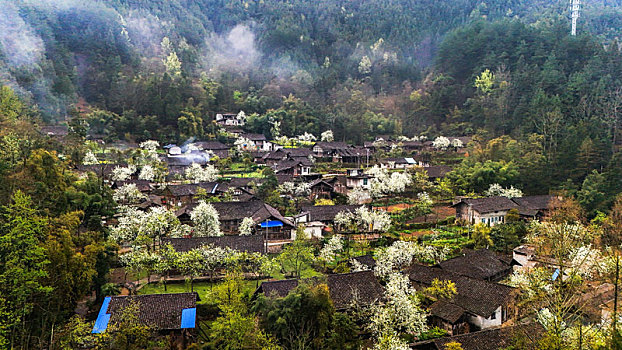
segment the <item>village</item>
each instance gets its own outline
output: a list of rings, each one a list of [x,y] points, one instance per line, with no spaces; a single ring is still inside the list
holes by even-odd
[[[469,156],[469,145],[478,142],[471,137],[409,137],[378,136],[375,141],[356,146],[334,140],[331,131],[269,140],[263,135],[244,132],[245,113],[217,114],[213,122],[220,128],[217,140],[189,140],[179,145],[146,141],[140,144],[118,142],[109,144],[93,135],[87,143],[89,150],[77,172],[98,177],[114,190],[114,200],[121,205],[116,216],[103,219],[119,249],[119,266],[111,271],[110,281],[116,294],[106,295],[91,333],[104,333],[115,320],[119,321],[126,306],[137,302],[137,318],[171,339],[172,347],[183,348],[202,339],[202,326],[212,318],[203,306],[212,298],[213,288],[235,280],[254,303],[261,298],[285,298],[300,285],[326,285],[335,312],[349,314],[361,326],[357,336],[362,345],[381,334],[406,334],[409,349],[472,349],[497,349],[521,341],[525,348],[537,348],[537,338],[544,332],[536,314],[524,306],[526,290],[520,279],[524,272],[536,269],[547,276],[550,283],[575,278],[574,261],[557,256],[547,243],[528,241],[527,228],[545,224],[569,205],[562,194],[523,196],[522,191],[493,184],[486,192],[454,197],[447,188],[445,177],[456,163]],[[614,312],[614,286],[593,275],[581,299],[580,317],[607,324]],[[65,136],[64,131],[44,130],[51,139]]]

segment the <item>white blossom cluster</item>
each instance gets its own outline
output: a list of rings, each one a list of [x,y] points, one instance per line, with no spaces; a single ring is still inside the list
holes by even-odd
[[[446,137],[442,136],[439,136],[434,139],[432,146],[437,149],[444,150],[445,150],[451,145],[451,141]]]
[[[351,268],[351,272],[355,272],[366,271],[370,270],[370,267],[368,265],[360,263],[357,259],[351,258],[353,259],[350,259]]]
[[[415,289],[411,287],[409,278],[400,273],[393,273],[389,275],[385,290],[385,301],[384,305],[374,305],[372,308],[372,315],[369,326],[371,331],[377,336],[399,332],[406,332],[412,334],[418,334],[427,330],[426,316],[415,293]]]
[[[404,192],[407,186],[412,185],[412,178],[408,173],[402,172],[394,172],[389,175],[388,171],[377,166],[375,166],[367,170],[367,173],[374,176],[370,181],[370,194],[372,198],[378,198],[386,195]]]
[[[520,198],[523,194],[521,190],[517,189],[512,186],[509,188],[504,188],[499,184],[495,183],[490,185],[488,189],[483,193],[487,196],[501,196],[511,198]]]
[[[308,196],[311,192],[311,187],[310,183],[303,183],[305,182],[296,183],[287,181],[280,185],[277,189],[280,193],[285,194],[289,194],[293,196],[298,197]]]
[[[155,171],[153,166],[148,164],[143,166],[142,166],[141,170],[138,176],[138,179],[141,180],[153,181],[155,178]]]
[[[255,224],[254,220],[250,217],[247,217],[243,218],[239,226],[239,231],[240,235],[251,235],[255,226]]]
[[[200,237],[221,236],[223,235],[220,229],[219,215],[213,205],[204,201],[200,201],[199,203],[190,214],[194,227],[194,232],[195,236]]]
[[[142,142],[139,146],[142,150],[142,159],[140,160],[141,164],[148,164],[152,162],[156,162],[159,161],[157,150],[160,146],[158,142],[154,140],[150,140]]]
[[[239,152],[249,151],[255,151],[257,148],[256,144],[251,140],[245,137],[241,136],[239,136],[234,143],[234,145]]]
[[[133,207],[121,206],[119,210],[120,214],[117,225],[111,227],[111,238],[118,243],[129,242],[135,246],[139,246],[146,240],[154,241],[160,238],[171,236],[171,232],[175,232],[181,226],[174,212],[163,207],[154,207],[145,212],[140,211]]]
[[[304,134],[300,135],[298,135],[297,139],[302,142],[313,142],[317,139],[313,134],[306,132]]]
[[[127,167],[120,167],[118,166],[113,169],[112,174],[112,180],[115,181],[125,181],[129,180],[132,175],[137,171],[136,167],[132,165],[128,165]]]
[[[95,165],[99,164],[99,162],[97,158],[91,150],[88,150],[83,160],[83,165]]]
[[[410,347],[407,342],[403,340],[394,332],[394,333],[383,335],[374,345],[373,350],[410,350]]]
[[[434,203],[427,192],[422,192],[417,195],[419,202],[423,205],[427,207],[431,206]]]
[[[372,211],[362,205],[353,212],[349,211],[342,211],[336,214],[334,221],[337,228],[341,230],[359,231],[366,232],[370,231],[387,232],[391,225],[391,219],[389,214],[383,211]]]
[[[325,261],[330,263],[334,261],[337,256],[338,252],[340,252],[343,248],[343,238],[339,235],[335,235],[329,239],[329,240],[323,247],[320,251],[319,257]]]
[[[129,184],[125,184],[114,190],[113,196],[113,200],[118,203],[131,204],[136,204],[141,202],[142,200],[147,198],[147,196],[140,192],[135,184],[131,183]]]
[[[203,182],[212,182],[217,180],[218,176],[218,169],[212,165],[209,164],[204,167],[197,163],[192,163],[185,171],[185,175],[186,179],[192,181],[196,183]]]
[[[451,140],[448,138],[443,136],[439,136],[434,139],[432,146],[437,149],[445,151],[445,150],[450,147],[459,148],[465,147],[464,146],[463,142],[459,139],[455,138]]]
[[[348,200],[348,204],[355,205],[362,204],[370,200],[371,199],[370,195],[368,191],[359,186],[358,186],[349,191],[347,195]]]
[[[333,130],[328,130],[323,132],[322,132],[320,137],[322,142],[333,142],[334,140]]]
[[[430,261],[439,262],[445,259],[448,252],[448,248],[439,249],[432,246],[426,246],[420,245],[414,242],[400,241],[395,241],[391,246],[378,249],[375,256],[376,260],[375,275],[385,278],[394,272],[411,265],[414,260],[419,261]]]

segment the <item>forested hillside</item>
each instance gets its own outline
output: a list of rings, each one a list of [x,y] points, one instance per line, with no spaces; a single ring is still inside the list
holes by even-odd
[[[529,192],[545,192],[552,189],[580,190],[586,177],[611,194],[622,189],[616,178],[619,113],[622,91],[619,37],[622,26],[622,1],[589,1],[583,6],[577,37],[570,36],[567,1],[433,1],[429,0],[353,1],[191,1],[78,1],[24,0],[13,3],[3,2],[0,40],[2,46],[1,79],[37,106],[42,119],[51,122],[72,119],[81,110],[90,132],[113,139],[184,141],[187,137],[216,138],[217,131],[211,121],[216,112],[246,112],[249,130],[271,136],[273,122],[280,122],[282,133],[289,136],[333,130],[337,139],[359,144],[381,134],[404,135],[476,135],[481,148],[502,134],[504,147],[520,146],[504,159],[497,154],[477,160],[511,161],[521,172],[516,181]],[[482,190],[473,186],[463,186],[462,191]]]

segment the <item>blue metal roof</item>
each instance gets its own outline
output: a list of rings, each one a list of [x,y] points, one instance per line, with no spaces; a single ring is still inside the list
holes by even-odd
[[[181,321],[181,327],[182,329],[187,328],[195,328],[196,312],[196,308],[188,308],[182,310]]]
[[[111,315],[107,313],[108,307],[112,297],[105,297],[104,301],[100,310],[94,326],[92,332],[93,333],[103,333],[106,329],[108,325]]]
[[[261,228],[282,227],[283,225],[283,223],[281,221],[277,220],[269,220],[271,221],[266,221],[261,223]]]

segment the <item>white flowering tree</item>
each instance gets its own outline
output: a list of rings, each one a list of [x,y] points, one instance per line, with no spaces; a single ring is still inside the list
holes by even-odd
[[[113,200],[121,204],[136,204],[147,198],[147,196],[140,192],[135,184],[129,183],[130,184],[125,184],[121,186],[114,190],[113,196]]]
[[[338,255],[344,248],[343,243],[343,238],[339,235],[333,235],[328,241],[322,248],[320,251],[319,256],[320,259],[327,263],[331,263],[335,262]]]
[[[203,275],[209,275],[211,281],[214,277],[214,272],[220,268],[225,267],[228,262],[230,262],[233,256],[236,255],[236,251],[233,250],[227,247],[218,247],[209,245],[205,245],[197,249],[200,255],[200,268],[199,272]]]
[[[312,134],[307,132],[303,133],[305,134],[300,135],[297,137],[299,141],[308,143],[316,141],[317,138]]]
[[[140,160],[141,164],[147,164],[155,161],[159,161],[157,150],[160,146],[158,141],[153,140],[149,140],[141,143],[139,146],[142,150],[141,155],[142,156]]]
[[[277,190],[282,194],[286,194],[295,197],[301,197],[308,196],[311,192],[311,187],[309,183],[299,182],[301,183],[296,183],[289,181],[278,186]]]
[[[451,142],[451,147],[457,148],[461,148],[465,146],[464,145],[463,142],[459,139],[453,139]]]
[[[236,118],[237,120],[242,122],[243,124],[246,120],[246,115],[244,111],[240,110],[240,111],[236,116]]]
[[[366,206],[362,206],[352,211],[342,211],[337,213],[334,219],[335,228],[340,231],[345,232],[345,231],[354,232],[368,232],[372,231],[379,232],[387,232],[391,225],[391,219],[389,214],[383,211],[379,211],[369,210]]]
[[[156,172],[153,166],[148,164],[143,166],[142,167],[138,176],[138,179],[141,180],[154,181],[156,177]]]
[[[410,350],[410,347],[407,342],[403,340],[395,333],[388,334],[384,334],[379,336],[374,345],[373,350]]]
[[[376,199],[388,195],[401,193],[405,191],[408,186],[412,184],[412,176],[405,172],[394,172],[390,174],[387,169],[383,169],[375,165],[366,172],[374,177],[370,181],[370,196]]]
[[[194,236],[200,237],[221,236],[223,235],[220,229],[219,215],[213,205],[204,201],[200,201],[199,203],[190,214],[192,222],[194,226]]]
[[[446,137],[442,136],[438,136],[433,140],[433,144],[432,145],[435,149],[444,151],[448,149],[447,148],[451,146],[451,141]]]
[[[120,206],[118,210],[120,215],[115,226],[111,227],[110,234],[110,238],[114,241],[120,244],[127,242],[134,242],[140,233],[142,217],[146,214],[144,212],[140,211],[134,207],[124,206]]]
[[[157,207],[151,208],[146,212],[142,212],[132,207],[123,206],[119,208],[120,215],[117,225],[111,227],[111,238],[120,244],[125,243],[129,243],[133,249],[141,249],[145,248],[149,251],[155,251],[163,238],[171,236],[171,233],[177,231],[181,225],[174,212],[163,207]]]
[[[254,228],[256,225],[254,221],[251,217],[246,217],[244,218],[243,218],[239,226],[239,231],[240,235],[251,235],[253,232]]]
[[[372,307],[372,314],[369,325],[369,328],[377,338],[382,339],[383,336],[397,334],[406,334],[417,335],[427,330],[426,315],[421,306],[418,298],[415,293],[415,289],[411,287],[408,277],[400,273],[393,273],[388,276],[385,292],[385,302],[383,305],[377,304]]]
[[[516,271],[510,278],[509,284],[520,289],[520,301],[524,308],[533,312],[546,331],[547,340],[561,348],[579,348],[580,343],[586,348],[597,348],[605,326],[600,324],[582,322],[582,315],[590,300],[584,296],[594,291],[587,282],[598,280],[606,273],[608,265],[601,251],[593,247],[598,238],[592,228],[577,223],[561,222],[542,222],[532,221],[525,241],[536,249],[536,254],[549,265]],[[595,346],[587,344],[593,341]]]
[[[245,137],[241,136],[239,136],[234,143],[234,145],[239,153],[244,152],[249,152],[256,151],[257,147],[255,143],[251,140]]]
[[[359,186],[358,186],[347,192],[349,193],[347,195],[348,204],[352,205],[356,205],[361,204],[368,202],[371,198],[369,191],[368,191],[363,188]]]
[[[377,276],[385,278],[393,273],[411,265],[414,261],[425,262],[432,262],[437,263],[445,259],[450,249],[444,248],[440,249],[432,246],[426,246],[418,244],[414,242],[403,241],[399,240],[394,242],[391,246],[377,249],[375,252],[376,266],[374,271]]]
[[[204,167],[197,163],[192,163],[185,171],[185,177],[186,179],[195,183],[204,182],[212,182],[217,180],[219,172],[217,168],[209,164]]]
[[[156,244],[160,244],[163,238],[169,237],[170,233],[175,230],[181,225],[174,211],[161,207],[151,207],[143,216],[140,225],[141,225],[139,239],[142,238],[143,242],[147,244],[151,243],[154,251],[156,248]]]
[[[95,155],[91,150],[88,150],[84,158],[83,159],[83,165],[98,165],[99,163],[99,161]]]
[[[487,196],[501,196],[511,198],[519,198],[523,195],[522,191],[511,186],[508,188],[503,188],[500,184],[495,183],[490,185],[488,189],[483,193]]]
[[[126,181],[130,179],[132,175],[137,171],[136,167],[132,165],[128,165],[127,167],[120,167],[118,166],[113,169],[112,174],[112,180],[115,181]]]
[[[323,132],[322,132],[320,137],[322,142],[333,142],[334,140],[333,130],[328,130]]]

